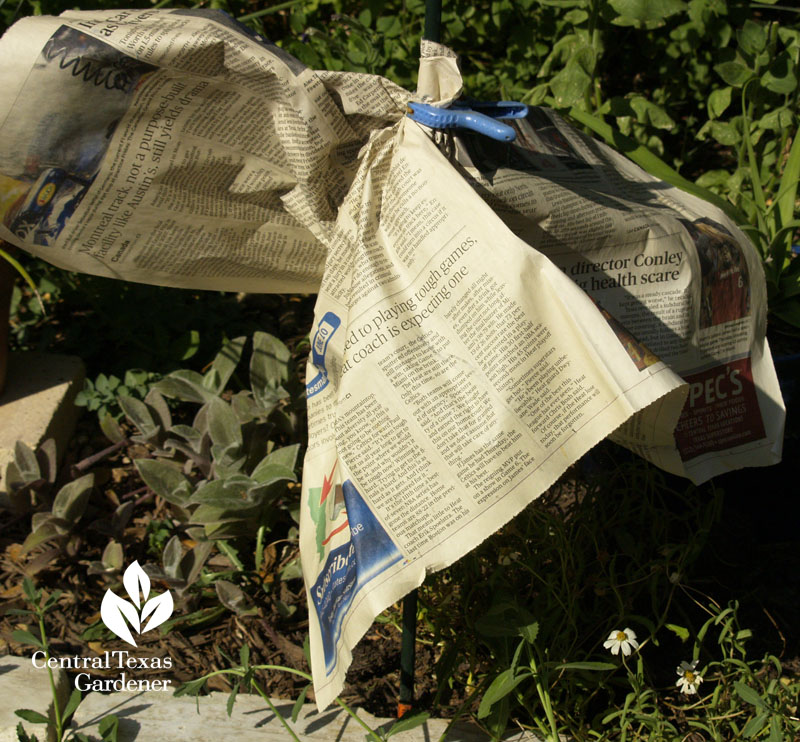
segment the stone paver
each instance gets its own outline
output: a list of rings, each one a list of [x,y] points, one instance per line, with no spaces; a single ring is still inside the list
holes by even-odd
[[[23,721],[13,713],[17,709],[30,709],[54,718],[53,700],[47,670],[35,668],[29,657],[0,656],[0,742],[17,742],[16,727],[20,721],[29,734],[36,734],[41,740],[45,737],[43,725],[35,725]],[[71,690],[70,683],[64,670],[56,669],[53,672],[61,709],[65,706]],[[47,738],[54,739],[54,733]]]
[[[238,742],[284,742],[291,739],[284,726],[262,698],[257,695],[239,695],[229,718],[226,709],[228,694],[215,692],[197,699],[190,697],[174,697],[171,692],[118,691],[106,694],[91,691],[85,696],[73,718],[71,728],[99,741],[98,725],[104,716],[113,713],[120,719],[118,742],[150,742],[156,740],[190,740],[194,742],[216,742],[233,738]],[[0,657],[0,742],[16,742],[16,727],[20,720],[14,713],[16,709],[27,708],[52,715],[52,698],[46,669],[33,668],[30,657]],[[302,742],[364,742],[366,731],[341,708],[335,705],[320,714],[313,704],[304,704],[296,722],[290,721],[294,702],[274,699],[272,703]],[[391,736],[394,742],[437,742],[447,727],[447,720],[430,719],[421,727]],[[475,726],[466,721],[455,725],[446,738],[448,742],[488,742],[489,738]],[[72,683],[63,670],[54,670],[62,709],[72,690]],[[359,709],[358,715],[370,729],[388,726],[393,720],[377,718]],[[519,732],[509,735],[504,742],[540,742],[536,736]],[[44,727],[23,722],[27,731],[43,738]]]
[[[13,459],[13,449],[17,440],[22,440],[33,449],[49,437],[55,438],[59,454],[63,452],[71,434],[79,411],[73,404],[75,396],[82,387],[84,368],[82,361],[77,357],[34,352],[10,353],[6,388],[0,398],[0,477],[4,477],[7,464]],[[0,479],[0,492],[4,491],[4,484]]]
[[[199,698],[199,714],[197,699],[190,697],[173,697],[170,693],[124,691],[110,694],[90,693],[84,700],[76,713],[75,724],[78,730],[91,736],[104,715],[114,712],[120,719],[119,742],[144,742],[152,740],[190,740],[194,742],[217,742],[235,737],[236,742],[285,742],[292,738],[263,699],[256,695],[238,695],[230,719],[226,711],[227,694],[216,692]],[[313,704],[305,704],[295,724],[291,722],[293,702],[284,700],[273,700],[276,709],[287,721],[302,742],[364,742],[366,731],[337,705],[319,714]],[[392,735],[394,742],[437,742],[447,725],[447,721],[435,719],[416,729]],[[488,742],[489,738],[473,725],[465,723],[456,726],[447,737],[448,742]],[[377,718],[358,710],[358,715],[372,730],[391,721]],[[538,742],[535,737],[516,734],[508,738],[509,742]]]

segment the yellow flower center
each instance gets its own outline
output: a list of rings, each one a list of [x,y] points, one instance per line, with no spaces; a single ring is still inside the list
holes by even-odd
[[[616,640],[620,642],[626,641],[627,640],[627,636],[624,632],[620,631],[616,633]]]
[[[687,670],[686,672],[685,670],[684,676],[685,680],[690,684],[694,684],[696,676],[695,675],[692,671]]]

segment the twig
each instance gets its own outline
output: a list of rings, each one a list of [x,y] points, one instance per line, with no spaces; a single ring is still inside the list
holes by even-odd
[[[72,466],[73,475],[76,476],[110,455],[121,449],[131,442],[126,438],[86,458]]]

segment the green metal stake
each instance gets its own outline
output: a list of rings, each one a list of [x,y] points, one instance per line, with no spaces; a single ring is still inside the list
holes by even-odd
[[[423,38],[432,41],[439,43],[441,38],[441,24],[442,0],[426,0],[426,7],[424,29]]]
[[[415,589],[403,599],[400,683],[398,711],[398,719],[413,708],[414,698],[415,654],[418,591]]]

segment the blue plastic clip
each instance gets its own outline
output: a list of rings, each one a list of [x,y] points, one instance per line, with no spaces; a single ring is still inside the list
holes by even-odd
[[[517,134],[512,127],[497,120],[523,118],[528,114],[528,108],[525,104],[509,101],[486,103],[474,101],[457,101],[448,108],[442,108],[422,103],[412,102],[408,104],[408,116],[422,125],[436,129],[465,128],[499,141],[512,142]]]

